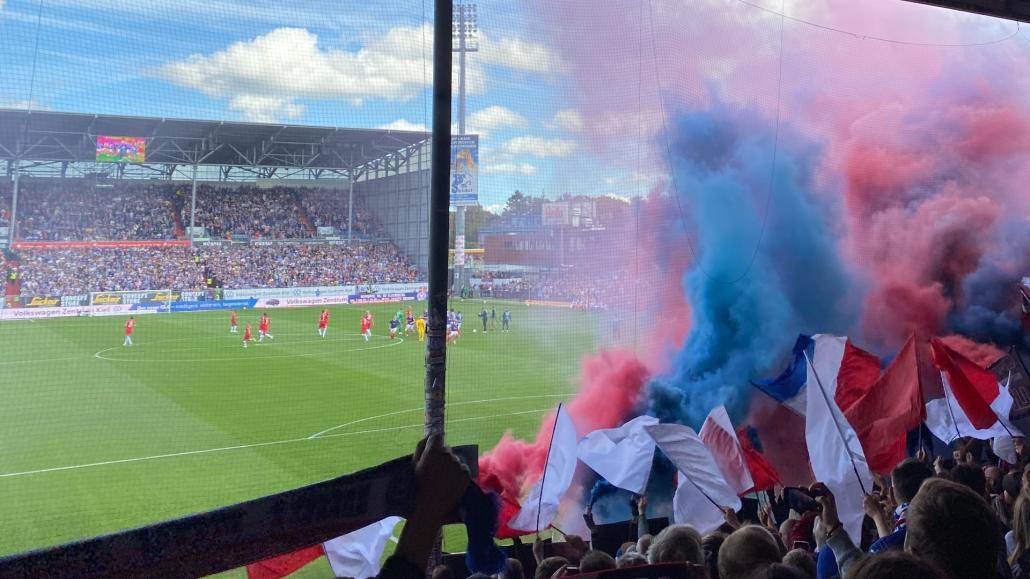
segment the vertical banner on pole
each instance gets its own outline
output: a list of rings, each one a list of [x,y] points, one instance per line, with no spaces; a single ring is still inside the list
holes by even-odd
[[[450,204],[457,206],[478,204],[478,135],[452,135],[451,140],[450,163],[451,172],[450,179]]]

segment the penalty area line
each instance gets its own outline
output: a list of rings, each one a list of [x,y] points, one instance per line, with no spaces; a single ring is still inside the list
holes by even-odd
[[[424,423],[413,424],[326,435],[316,438],[306,437],[205,449],[112,460],[81,464],[0,474],[0,479],[98,467],[155,460],[187,456],[191,456],[245,449],[274,446],[314,440],[322,440],[341,437],[387,432],[415,428],[422,428]],[[449,423],[467,422],[544,412],[552,409],[550,408],[532,410],[451,420]]]

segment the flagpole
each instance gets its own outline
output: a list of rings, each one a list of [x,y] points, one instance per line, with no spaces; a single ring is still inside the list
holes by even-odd
[[[811,360],[808,356],[807,351],[802,351],[810,369],[811,369],[829,411],[830,416],[844,445],[853,468],[855,476],[858,481],[863,494],[867,494],[865,487],[858,470],[846,437],[842,428],[833,412],[831,402],[820,378]]]
[[[681,471],[679,471],[679,474],[685,477],[706,499],[713,505],[718,509],[721,510],[722,506],[717,503],[706,493],[704,491],[696,482],[694,482],[692,478]]]
[[[540,484],[540,492],[538,498],[538,505],[536,521],[536,531],[539,536],[540,530],[540,515],[542,507],[542,502],[545,480],[546,482],[547,467],[551,450],[553,446],[554,437],[558,420],[563,404],[559,403],[552,429],[552,434],[545,457],[545,461]]]

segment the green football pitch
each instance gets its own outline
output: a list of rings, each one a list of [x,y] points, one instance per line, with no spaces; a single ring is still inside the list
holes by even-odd
[[[6,554],[128,528],[222,506],[334,477],[411,452],[422,433],[424,346],[414,336],[386,337],[389,318],[399,309],[398,304],[332,307],[328,337],[320,338],[316,332],[319,308],[270,310],[272,339],[242,348],[243,323],[252,322],[256,335],[258,311],[241,310],[239,334],[229,334],[229,312],[138,315],[133,347],[122,346],[125,316],[0,322],[0,373],[4,377],[0,410],[0,506],[7,531],[0,534],[0,553]],[[483,331],[478,315],[481,299],[451,304],[464,313],[463,338],[448,348],[447,417],[448,441],[453,444],[476,443],[485,452],[509,429],[519,437],[534,437],[542,415],[571,394],[582,354],[596,347],[597,315],[559,308],[495,302],[499,327],[502,308],[512,308],[511,332]],[[371,341],[359,336],[359,318],[366,308],[376,317]],[[310,566],[297,576],[332,576],[324,561]],[[448,532],[447,547],[460,548],[461,532]]]

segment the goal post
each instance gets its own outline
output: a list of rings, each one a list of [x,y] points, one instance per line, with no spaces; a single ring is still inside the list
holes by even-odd
[[[117,291],[89,292],[89,316],[98,316],[127,315],[158,313],[169,313],[171,309],[171,302],[179,300],[180,293],[170,289],[158,289],[156,290]]]

